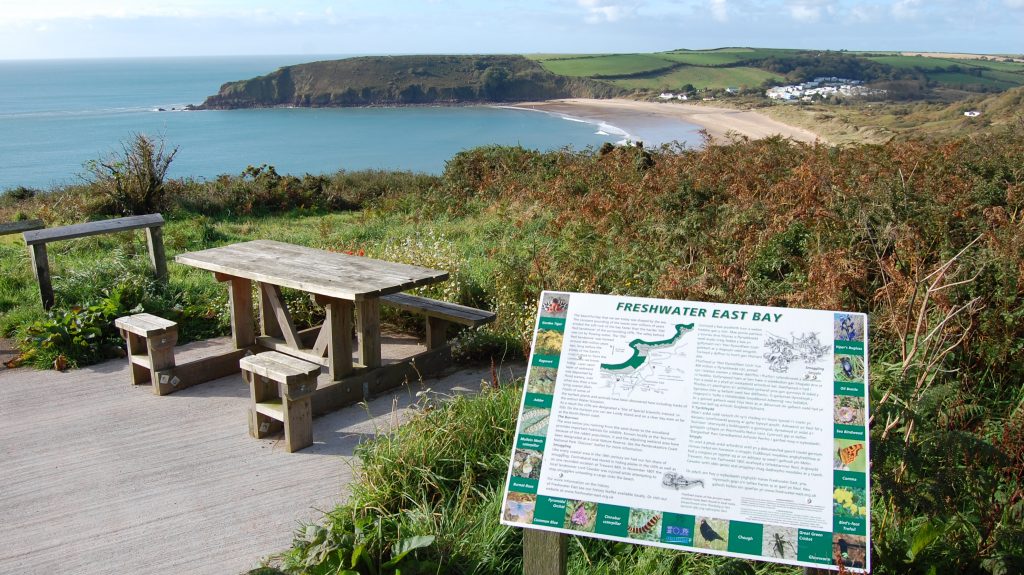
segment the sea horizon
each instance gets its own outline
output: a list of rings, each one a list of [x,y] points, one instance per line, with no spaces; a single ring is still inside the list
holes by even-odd
[[[84,182],[85,163],[114,156],[133,135],[140,132],[163,141],[169,149],[179,149],[168,175],[173,178],[211,179],[224,174],[237,175],[250,165],[272,164],[279,173],[300,175],[379,169],[441,174],[447,161],[461,150],[487,145],[516,145],[544,151],[566,148],[578,150],[637,139],[634,135],[612,123],[520,108],[513,105],[440,105],[354,108],[311,108],[287,107],[234,110],[184,111],[185,106],[198,104],[217,91],[223,83],[268,74],[282,66],[345,56],[318,55],[260,56],[131,57],[0,61],[0,131],[6,136],[0,143],[0,191],[21,186],[45,190]]]

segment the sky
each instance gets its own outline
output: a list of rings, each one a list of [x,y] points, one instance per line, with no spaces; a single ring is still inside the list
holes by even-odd
[[[560,53],[652,52],[682,48],[694,49],[737,46],[824,49],[922,51],[1019,54],[1024,52],[1024,0],[516,0],[0,0],[0,59],[186,56],[206,55]]]

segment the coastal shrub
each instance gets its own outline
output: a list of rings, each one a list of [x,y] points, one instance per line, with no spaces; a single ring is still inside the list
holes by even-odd
[[[127,216],[157,212],[164,208],[165,176],[178,150],[177,146],[167,151],[163,139],[156,139],[138,132],[122,144],[122,151],[107,158],[88,161],[84,167],[91,178],[91,185],[101,196],[100,209],[112,214]]]

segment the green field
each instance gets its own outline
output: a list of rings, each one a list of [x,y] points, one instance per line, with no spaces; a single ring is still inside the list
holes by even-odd
[[[781,76],[760,69],[749,67],[732,67],[718,68],[694,66],[684,66],[668,73],[651,78],[644,78],[613,80],[612,83],[623,88],[655,90],[677,90],[688,83],[699,89],[722,89],[730,87],[747,88],[760,86],[765,80],[783,81]]]
[[[1016,83],[993,77],[988,74],[977,76],[971,74],[954,72],[935,72],[928,74],[929,80],[933,81],[945,87],[964,89],[971,89],[971,87],[979,87],[989,89],[1003,90],[1019,86],[1024,84],[1024,77],[1020,77]]]
[[[922,56],[907,56],[890,52],[863,52],[829,53],[791,49],[732,47],[709,50],[691,50],[681,49],[657,53],[611,54],[537,54],[529,56],[549,72],[564,76],[602,79],[622,88],[633,90],[677,90],[688,84],[698,89],[721,89],[729,87],[758,87],[767,81],[786,83],[796,81],[793,73],[772,72],[761,68],[760,61],[764,61],[764,67],[776,70],[798,70],[803,66],[805,79],[810,79],[806,69],[816,65],[823,75],[828,75],[828,66],[821,70],[820,58],[854,57],[891,67],[897,71],[915,70],[933,86],[980,92],[1002,90],[1024,85],[1024,63],[986,60],[980,54],[977,59],[937,58]],[[886,79],[889,74],[884,70],[874,72],[874,78]],[[895,77],[907,76],[906,72],[898,72]],[[788,58],[796,59],[786,67]]]
[[[559,57],[540,61],[543,67],[553,73],[567,76],[586,77],[601,77],[620,76],[644,73],[663,69],[675,63],[659,55],[649,54],[619,54],[615,55],[565,58]]]
[[[684,52],[673,52],[660,54],[663,58],[676,62],[696,66],[720,66],[750,59],[752,52],[694,52],[686,51]]]

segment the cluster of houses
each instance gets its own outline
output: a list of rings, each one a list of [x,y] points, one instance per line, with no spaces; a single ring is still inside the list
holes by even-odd
[[[835,77],[818,77],[813,80],[799,84],[773,87],[766,91],[766,96],[772,100],[793,101],[810,101],[816,98],[825,99],[838,96],[859,97],[882,94],[886,91],[865,87],[861,81]]]

